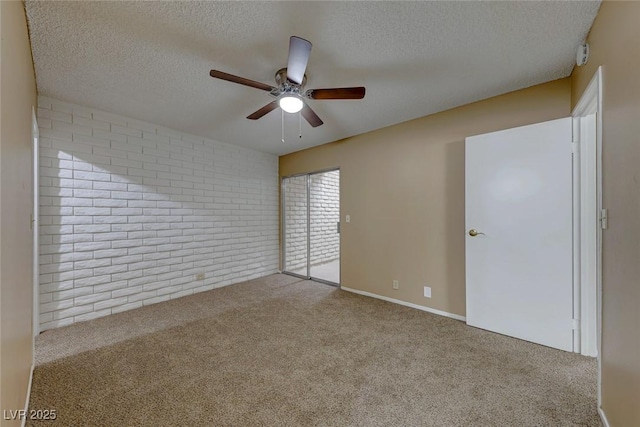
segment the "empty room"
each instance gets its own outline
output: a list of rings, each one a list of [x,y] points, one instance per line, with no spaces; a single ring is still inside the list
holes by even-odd
[[[640,3],[611,1],[307,1],[301,2],[223,1],[1,1],[0,6],[0,346],[0,426],[585,426],[640,427],[640,180]]]

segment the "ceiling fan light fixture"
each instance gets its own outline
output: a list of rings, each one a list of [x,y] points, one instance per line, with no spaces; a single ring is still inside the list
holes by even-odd
[[[362,99],[365,95],[365,87],[357,87],[329,88],[303,90],[306,85],[307,78],[305,74],[311,49],[311,43],[299,37],[293,36],[290,39],[287,67],[279,69],[275,75],[276,87],[213,69],[209,73],[211,77],[262,90],[267,92],[276,99],[249,115],[247,119],[256,121],[280,106],[282,114],[282,122],[284,127],[284,112],[291,114],[302,112],[299,117],[300,124],[303,118],[314,128],[323,124],[323,122],[304,99],[323,100],[331,100]]]
[[[299,97],[291,96],[286,96],[279,99],[279,105],[286,113],[296,113],[300,111],[303,107],[303,101]]]

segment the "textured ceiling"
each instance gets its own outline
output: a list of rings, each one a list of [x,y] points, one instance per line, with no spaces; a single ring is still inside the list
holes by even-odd
[[[577,46],[584,41],[601,3],[597,2],[293,2],[26,2],[39,95],[40,94],[162,125],[182,131],[275,154],[282,154],[325,143],[569,75],[574,65]],[[326,124],[314,129],[302,120],[302,139],[298,138],[298,115],[285,115],[286,142],[281,142],[281,114],[279,109],[254,122],[244,118],[273,99],[266,92],[209,77],[212,68],[273,85],[275,71],[286,66],[289,36],[294,35],[310,40],[313,44],[307,72],[307,88],[366,86],[367,92],[364,100],[308,101]]]

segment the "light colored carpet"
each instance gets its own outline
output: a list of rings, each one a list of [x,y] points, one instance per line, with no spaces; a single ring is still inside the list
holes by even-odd
[[[64,426],[532,426],[601,426],[596,411],[596,360],[472,328],[458,321],[342,291],[333,287],[282,275],[275,275],[47,332],[37,337],[37,360],[30,403],[30,409],[56,409],[58,417],[45,425]]]

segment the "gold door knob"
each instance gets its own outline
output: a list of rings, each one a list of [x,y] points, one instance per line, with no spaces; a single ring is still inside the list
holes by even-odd
[[[468,233],[471,237],[475,237],[479,235],[483,235],[486,233],[480,232],[474,229],[470,229]]]

